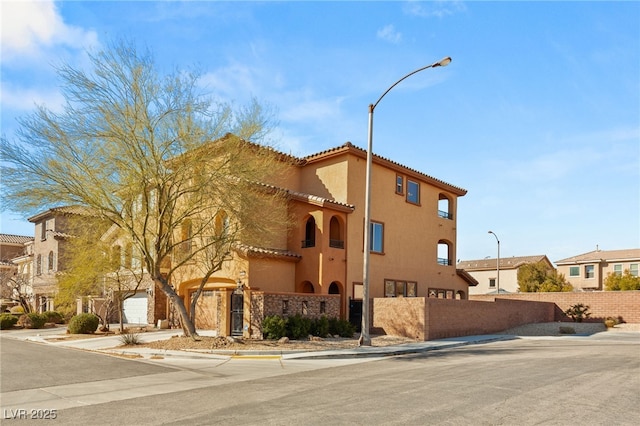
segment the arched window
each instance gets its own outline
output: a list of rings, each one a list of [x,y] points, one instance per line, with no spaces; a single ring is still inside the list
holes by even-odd
[[[339,219],[335,216],[333,216],[330,221],[330,239],[329,243],[330,247],[344,249],[344,243],[343,230]]]
[[[42,274],[42,257],[39,253],[36,258],[36,275],[38,276]]]
[[[305,226],[305,238],[302,242],[302,248],[315,247],[315,243],[316,225],[315,220],[313,216],[312,216],[307,219]]]
[[[52,251],[50,251],[48,257],[48,271],[54,271],[55,269],[54,252]]]
[[[451,210],[451,201],[447,195],[441,193],[439,194],[438,209],[438,213],[439,217],[447,219],[453,219],[453,214]]]
[[[447,266],[451,266],[451,243],[445,240],[440,240],[438,243],[437,254],[438,258],[437,259],[438,264]]]
[[[328,292],[330,294],[340,294],[340,287],[338,283],[336,282],[332,282],[329,287]]]

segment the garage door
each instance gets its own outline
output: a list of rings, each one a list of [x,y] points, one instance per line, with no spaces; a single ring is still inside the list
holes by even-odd
[[[130,324],[147,324],[147,309],[148,303],[146,290],[142,292],[139,292],[124,301],[123,306],[124,322]]]

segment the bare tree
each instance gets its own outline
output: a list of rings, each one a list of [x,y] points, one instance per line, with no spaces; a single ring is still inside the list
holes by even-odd
[[[25,275],[19,273],[13,269],[4,269],[0,271],[0,297],[4,299],[8,299],[18,303],[23,309],[25,313],[33,312],[31,298],[28,293],[27,290],[29,284],[28,279]]]
[[[66,102],[61,113],[55,113],[40,105],[32,115],[21,119],[16,141],[2,137],[0,146],[3,180],[2,196],[13,211],[31,212],[55,205],[80,205],[92,209],[96,215],[111,222],[128,238],[142,261],[142,266],[158,288],[165,293],[179,312],[185,335],[197,336],[195,326],[182,300],[171,285],[172,275],[190,260],[212,259],[205,271],[217,269],[235,243],[254,244],[286,226],[287,219],[281,208],[271,209],[284,194],[256,183],[267,183],[281,171],[286,158],[263,145],[270,125],[270,115],[255,101],[247,107],[235,109],[226,104],[215,103],[198,91],[198,73],[175,71],[161,76],[149,51],[140,52],[132,43],[120,42],[90,56],[92,69],[88,72],[65,64],[57,70]],[[233,232],[226,234],[216,233],[215,220],[217,211],[228,215]],[[190,252],[180,258],[173,255],[190,242]],[[191,234],[183,235],[182,228],[190,222],[192,227]]]

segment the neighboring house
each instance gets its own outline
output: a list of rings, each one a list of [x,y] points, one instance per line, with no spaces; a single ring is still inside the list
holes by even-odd
[[[57,285],[56,274],[60,271],[64,271],[64,265],[63,260],[66,241],[70,236],[70,217],[84,214],[84,209],[77,207],[59,207],[49,209],[27,219],[35,225],[35,237],[33,241],[33,277],[32,282],[35,310],[40,313],[46,311],[55,309],[54,298],[57,291]]]
[[[478,281],[478,285],[470,289],[470,294],[493,294],[497,293],[497,273],[498,271],[497,258],[486,258],[479,260],[468,260],[459,262],[457,267],[464,270],[472,276]],[[537,255],[533,256],[524,256],[500,258],[499,272],[500,274],[499,284],[500,288],[500,293],[512,293],[519,292],[519,287],[517,278],[518,270],[522,265],[540,262],[544,262],[550,269],[555,269],[553,265],[546,255]]]
[[[221,334],[240,334],[255,336],[262,317],[269,315],[324,315],[348,318],[358,325],[360,320],[362,299],[364,198],[365,185],[366,151],[348,142],[341,146],[296,160],[290,173],[282,174],[280,181],[264,183],[287,193],[289,201],[288,209],[296,223],[267,247],[237,245],[229,263],[208,280],[198,306],[197,327],[215,329]],[[372,173],[371,220],[370,297],[433,297],[453,299],[468,299],[468,286],[477,284],[466,272],[456,269],[457,198],[466,194],[465,190],[379,156],[374,156]],[[187,305],[201,278],[194,271],[171,283]]]
[[[25,243],[33,241],[33,237],[7,234],[0,234],[0,261],[9,262],[16,257],[21,256],[25,251]]]
[[[33,244],[33,237],[7,234],[0,234],[0,272],[2,276],[2,295],[3,299],[14,299],[20,296],[25,297],[25,302],[30,302],[31,290],[31,281],[32,277],[31,272],[31,255]]]
[[[558,272],[564,274],[568,282],[573,286],[575,291],[584,290],[582,291],[604,290],[604,281],[609,273],[621,274],[628,269],[633,276],[638,276],[639,272],[640,258],[640,249],[604,250],[597,250],[560,260],[556,261]]]

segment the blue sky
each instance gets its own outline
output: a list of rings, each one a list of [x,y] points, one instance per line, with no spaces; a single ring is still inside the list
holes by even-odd
[[[253,97],[274,107],[279,124],[272,136],[278,149],[301,157],[349,142],[366,148],[368,108],[391,84],[409,72],[450,55],[454,59],[448,67],[429,69],[411,77],[389,92],[375,110],[373,152],[468,190],[458,205],[458,260],[496,257],[496,242],[489,229],[500,237],[502,257],[545,254],[553,261],[599,249],[640,248],[640,2],[631,2],[231,2],[2,2],[1,86],[2,134],[11,138],[16,129],[16,117],[30,113],[38,102],[56,111],[62,102],[52,65],[67,61],[80,67],[86,64],[85,49],[103,46],[121,36],[152,48],[162,68],[199,68],[204,88],[218,99],[243,105]],[[2,212],[1,232],[32,236],[34,226],[12,213]]]

